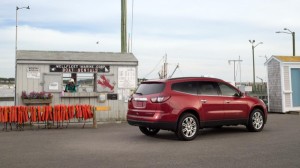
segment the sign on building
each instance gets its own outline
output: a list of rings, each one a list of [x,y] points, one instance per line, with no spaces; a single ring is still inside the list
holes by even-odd
[[[119,67],[118,70],[118,88],[135,88],[136,86],[136,68],[132,67]]]
[[[27,78],[34,79],[39,79],[40,77],[40,71],[39,67],[28,67],[27,70]]]

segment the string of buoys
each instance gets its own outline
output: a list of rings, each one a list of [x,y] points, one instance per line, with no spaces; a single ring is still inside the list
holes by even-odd
[[[66,128],[67,128],[72,119],[78,119],[78,121],[84,120],[83,129],[87,120],[93,118],[93,111],[94,107],[90,105],[55,105],[53,106],[0,106],[0,121],[3,125],[3,130],[7,130],[9,125],[12,131],[12,125],[16,125],[18,130],[24,130],[24,124],[29,123],[31,127],[35,123],[37,123],[39,128],[41,124],[45,123],[45,127],[50,124],[54,125],[56,124],[58,128],[63,128],[65,123],[67,123]]]

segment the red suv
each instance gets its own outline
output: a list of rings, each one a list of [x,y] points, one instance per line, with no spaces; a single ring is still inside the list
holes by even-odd
[[[143,81],[136,91],[130,98],[128,104],[127,120],[130,125],[139,126],[140,131],[146,135],[152,136],[157,134],[160,129],[174,131],[180,140],[193,140],[198,134],[199,129],[213,127],[219,128],[225,125],[245,125],[249,131],[258,132],[262,130],[267,120],[267,113],[266,106],[262,100],[252,97],[246,95],[230,84],[220,79],[201,77],[189,77],[185,78],[177,78],[161,80]]]

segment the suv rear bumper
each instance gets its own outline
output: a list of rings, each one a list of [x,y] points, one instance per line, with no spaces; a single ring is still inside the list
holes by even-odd
[[[175,131],[176,129],[176,122],[153,122],[141,121],[131,120],[127,120],[127,121],[130,125],[137,126],[142,126],[144,127],[153,128],[167,130]]]

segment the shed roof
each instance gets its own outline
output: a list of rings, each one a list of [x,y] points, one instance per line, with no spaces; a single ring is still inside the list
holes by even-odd
[[[271,56],[273,57],[269,58],[265,64],[266,65],[272,60],[274,59],[278,61],[278,62],[287,63],[300,63],[300,56]]]
[[[68,51],[47,51],[27,50],[18,50],[17,53],[17,60],[36,61],[78,61],[93,62],[97,61],[106,62],[138,62],[137,58],[131,53],[123,53],[103,52],[88,52]]]
[[[276,58],[280,61],[283,62],[300,62],[300,57],[298,56],[273,56]]]

